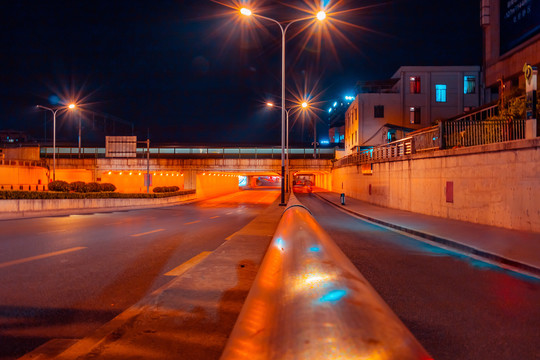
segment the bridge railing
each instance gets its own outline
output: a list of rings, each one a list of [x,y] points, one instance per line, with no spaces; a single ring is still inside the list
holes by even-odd
[[[423,348],[329,236],[302,205],[293,196],[279,224],[223,353],[221,360],[304,359],[368,359],[383,358],[387,359],[426,360],[431,358]]]
[[[454,148],[487,144],[521,139],[525,139],[525,119],[491,119],[498,114],[498,105],[490,105],[473,112],[443,121],[437,125],[413,132],[407,137],[390,143],[377,146],[370,149],[351,154],[334,162],[334,167],[338,167],[395,160],[400,157],[425,151],[441,150]]]
[[[281,159],[281,147],[242,147],[233,148],[221,147],[150,147],[150,158],[179,158],[190,159],[194,158],[237,159]],[[106,153],[105,148],[97,147],[89,147],[81,148],[79,153],[79,147],[70,147],[56,146],[56,158],[105,158]],[[313,148],[290,148],[289,159],[309,159],[313,158]],[[324,148],[322,149],[317,149],[318,158],[325,159],[334,159],[336,150]],[[41,147],[40,152],[42,158],[52,158],[53,154],[53,147]],[[142,147],[136,149],[136,154],[137,158],[145,158],[147,149]]]

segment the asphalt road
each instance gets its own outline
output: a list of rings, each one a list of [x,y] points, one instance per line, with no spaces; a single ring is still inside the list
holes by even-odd
[[[4,360],[17,358],[52,339],[76,339],[84,337],[119,314],[140,299],[173,279],[168,273],[201,253],[213,251],[231,235],[242,228],[279,196],[279,190],[255,190],[242,192],[210,200],[184,205],[144,210],[0,221],[0,359]]]
[[[411,331],[436,360],[521,359],[540,359],[540,281],[509,272],[466,256],[450,252],[353,217],[320,200],[311,194],[297,194],[298,199],[310,209],[317,220]]]

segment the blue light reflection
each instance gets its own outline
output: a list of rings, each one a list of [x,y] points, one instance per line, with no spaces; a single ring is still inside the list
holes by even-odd
[[[276,245],[277,245],[279,249],[284,250],[285,244],[284,240],[280,237],[276,239]]]
[[[347,295],[347,291],[342,289],[337,289],[339,290],[333,290],[323,296],[319,299],[319,302],[323,303],[324,302],[335,302],[340,300],[345,296]]]

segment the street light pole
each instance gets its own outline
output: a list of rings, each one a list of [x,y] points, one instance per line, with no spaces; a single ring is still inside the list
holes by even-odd
[[[282,119],[281,144],[281,197],[280,206],[286,206],[285,199],[285,139],[286,114],[285,105],[285,88],[286,90],[285,81],[286,37],[286,33],[288,29],[293,23],[313,18],[309,17],[294,20],[289,22],[284,28],[280,22],[274,19],[253,13],[249,9],[243,8],[240,11],[242,15],[248,16],[253,15],[266,20],[276,23],[279,27],[282,34],[282,72],[282,89],[281,93],[282,97],[281,101]],[[316,16],[318,20],[322,21],[326,16],[325,11],[320,11]]]
[[[37,105],[37,108],[50,111],[53,113],[53,181],[55,181],[55,177],[56,157],[56,115],[59,110],[67,108],[71,109],[75,109],[75,104],[71,104],[66,107],[61,107],[54,109],[39,105]]]
[[[290,182],[289,175],[289,113],[292,108],[287,109],[289,110],[285,110],[286,118],[286,127],[285,125],[286,133],[286,165],[285,178],[287,185],[285,189],[286,192],[289,192],[289,180]],[[266,105],[271,107],[276,106],[274,104],[270,102]],[[283,107],[277,106],[276,107],[280,108],[283,113]],[[283,177],[282,179],[282,185],[283,183]]]

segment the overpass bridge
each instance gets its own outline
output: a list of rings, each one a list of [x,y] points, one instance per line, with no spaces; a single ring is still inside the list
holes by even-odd
[[[106,157],[106,149],[98,147],[56,147],[56,179],[70,181],[91,181],[112,182],[120,191],[131,192],[141,192],[146,190],[142,176],[148,171],[153,175],[154,186],[177,185],[186,189],[212,188],[218,186],[229,177],[244,176],[254,178],[262,176],[279,176],[281,171],[281,147],[151,147],[148,153],[146,148],[138,148],[134,157]],[[319,186],[329,185],[332,161],[335,157],[335,149],[318,149],[315,159],[313,148],[290,148],[288,165],[291,182],[294,176],[308,177]],[[40,156],[52,170],[53,147],[41,147]],[[213,186],[208,186],[209,177],[216,177],[222,179]]]

